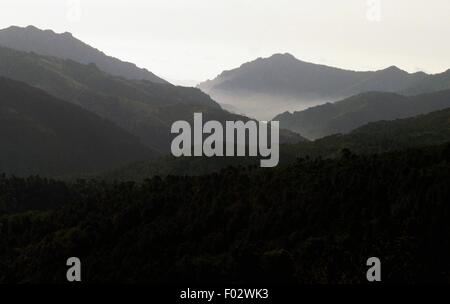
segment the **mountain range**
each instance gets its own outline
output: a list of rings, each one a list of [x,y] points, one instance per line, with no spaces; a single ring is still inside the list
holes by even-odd
[[[71,60],[67,60],[14,50],[9,48],[0,47],[0,76],[24,82],[41,89],[59,98],[76,104],[100,116],[113,122],[139,138],[150,148],[161,153],[169,153],[172,136],[170,129],[172,123],[178,120],[192,120],[194,112],[203,112],[205,120],[217,120],[221,121],[234,120],[249,120],[244,116],[232,114],[224,110],[206,94],[195,88],[180,87],[169,84],[160,84],[142,80],[129,80],[121,77],[113,76],[102,71],[94,64],[85,65]],[[282,131],[280,140],[284,142],[294,138],[291,131]],[[305,140],[301,137],[297,136],[299,140]]]
[[[93,134],[106,132],[105,128],[121,130],[116,134],[122,134],[122,141],[133,142],[130,147],[129,163],[140,160],[147,161],[158,155],[168,154],[173,136],[170,132],[171,123],[178,120],[192,121],[194,112],[203,112],[204,120],[233,121],[249,121],[249,117],[239,114],[243,106],[250,105],[267,114],[269,111],[253,99],[248,105],[246,97],[255,93],[270,96],[270,102],[278,110],[284,106],[276,101],[279,96],[300,96],[298,100],[314,96],[322,100],[331,100],[348,95],[352,96],[333,103],[329,102],[297,112],[287,112],[277,115],[274,119],[280,121],[281,130],[280,139],[281,144],[294,144],[307,141],[304,137],[314,140],[334,134],[347,134],[370,122],[411,117],[450,107],[450,90],[445,90],[450,84],[450,72],[434,75],[422,73],[409,74],[395,67],[375,72],[354,72],[301,61],[289,54],[278,54],[266,59],[261,59],[245,64],[239,69],[222,73],[216,80],[205,82],[199,86],[203,91],[222,92],[236,92],[240,95],[238,104],[227,103],[222,106],[198,88],[177,87],[167,82],[114,74],[99,67],[102,61],[86,63],[97,54],[110,58],[99,51],[74,38],[71,34],[57,34],[52,31],[43,31],[33,27],[22,28],[11,27],[0,32],[0,76],[28,84],[36,89],[37,99],[43,90],[61,103],[68,102],[93,115],[99,121],[85,125],[92,127]],[[250,163],[231,160],[210,160],[206,166],[201,159],[175,162],[180,165],[195,171],[194,167],[208,167],[205,172],[228,165]],[[7,120],[14,126],[18,126],[20,121],[38,121],[35,132],[40,133],[39,125],[45,125],[45,121],[39,122],[40,112],[34,113],[31,106],[29,112],[21,112],[24,108],[16,108],[13,112],[4,109],[4,114],[16,112],[25,117],[35,117],[39,118],[17,120],[11,116],[3,122],[3,127],[8,130]],[[53,174],[72,174],[75,170],[55,165],[52,170],[47,168],[41,171]],[[108,170],[124,164],[115,160],[96,167]],[[73,55],[72,51],[79,48],[87,52],[83,60]],[[17,167],[13,168],[3,165],[5,172],[21,173],[25,171]],[[170,158],[161,158],[162,172],[166,172],[166,159],[171,164],[175,164]],[[90,172],[94,170],[80,166],[80,172]],[[37,172],[34,165],[30,165],[30,172]],[[223,107],[233,109],[234,114],[226,111]],[[176,164],[173,173],[181,172]],[[57,109],[53,112],[46,106],[47,110],[58,116]],[[47,146],[60,144],[59,139]],[[101,127],[100,120],[109,125]],[[83,118],[73,118],[81,123]],[[79,46],[70,48],[71,43]],[[52,44],[46,50],[45,44]],[[46,163],[43,157],[39,163]],[[432,92],[415,95],[419,92]],[[156,162],[150,163],[157,168]]]
[[[152,153],[146,153],[149,160],[153,154],[169,154],[171,141],[174,136],[170,132],[171,125],[178,120],[192,121],[194,112],[202,112],[205,120],[232,121],[241,120],[246,122],[249,118],[227,112],[206,94],[195,88],[180,87],[167,83],[158,83],[143,79],[129,79],[124,77],[112,75],[102,70],[94,63],[86,64],[69,59],[62,59],[69,57],[64,47],[59,48],[52,46],[59,52],[57,56],[48,56],[32,52],[27,52],[2,46],[0,42],[0,76],[22,82],[44,91],[58,99],[69,102],[78,106],[113,124],[124,132],[137,138]],[[299,135],[287,130],[281,130],[280,137],[280,142],[296,142],[306,140]],[[48,31],[41,31],[34,28],[27,28],[27,33],[37,33],[37,38],[41,35],[52,36],[55,41],[61,41],[61,35]],[[10,42],[14,40],[14,31],[7,31]],[[17,34],[17,41],[21,41],[22,36]],[[8,167],[7,172],[15,172]],[[32,42],[36,38],[29,38]],[[73,173],[69,169],[67,173]]]
[[[268,58],[259,58],[254,61],[246,63],[235,69],[223,72],[213,80],[209,80],[198,85],[201,90],[208,94],[219,103],[230,105],[238,109],[240,113],[260,119],[268,120],[285,111],[297,111],[328,102],[332,102],[365,92],[372,91],[392,92],[411,95],[450,89],[450,69],[442,74],[430,75],[420,72],[410,74],[394,66],[383,70],[362,72],[346,70],[302,61],[289,54],[276,54]]]
[[[114,123],[140,138],[144,144],[159,152],[168,152],[170,147],[170,126],[177,117],[186,113],[192,113],[200,106],[206,114],[211,109],[222,111],[224,116],[228,116],[227,112],[221,110],[218,104],[198,89],[178,87],[168,84],[159,84],[143,80],[130,80],[120,77],[113,76],[102,71],[94,64],[86,65],[70,60],[66,60],[0,47],[0,75],[14,80],[21,81],[41,89],[59,98],[76,104]]]

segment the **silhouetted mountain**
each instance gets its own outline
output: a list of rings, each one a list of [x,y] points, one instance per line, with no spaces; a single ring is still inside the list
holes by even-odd
[[[111,123],[90,112],[79,107],[51,96],[41,90],[29,86],[23,83],[0,77],[0,172],[17,175],[26,175],[35,174],[57,176],[62,175],[85,174],[113,168],[134,161],[149,159],[157,155],[142,144],[138,139]]]
[[[247,115],[263,119],[269,119],[284,111],[296,111],[327,102],[331,102],[369,91],[394,92],[403,92],[407,94],[431,92],[450,88],[450,81],[444,81],[449,78],[449,74],[428,75],[422,72],[410,74],[394,66],[382,70],[371,72],[359,72],[340,69],[301,61],[289,54],[277,54],[267,58],[260,58],[254,61],[244,64],[239,68],[224,72],[215,79],[202,83],[198,86],[218,102],[231,105]]]
[[[309,139],[315,139],[337,133],[347,133],[367,123],[382,120],[392,120],[400,118],[404,118],[439,110],[450,107],[450,90],[407,97],[402,95],[391,93],[372,92],[360,94],[338,102],[326,104],[310,108],[304,111],[291,113],[286,112],[277,116],[273,119],[280,121],[280,127],[299,132]]]
[[[0,30],[0,45],[6,47],[27,52],[32,52],[43,55],[56,57],[64,59],[70,59],[80,63],[87,64],[93,63],[99,67],[103,71],[113,75],[120,76],[129,79],[146,80],[158,83],[168,83],[145,69],[139,68],[134,64],[117,59],[106,55],[102,52],[73,37],[70,33],[57,34],[51,30],[41,30],[33,26],[29,26],[25,28],[14,26]]]

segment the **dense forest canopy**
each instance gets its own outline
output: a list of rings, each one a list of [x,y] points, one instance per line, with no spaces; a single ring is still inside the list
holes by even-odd
[[[336,159],[299,159],[291,166],[275,169],[263,169],[255,167],[230,168],[205,176],[193,177],[169,176],[165,178],[154,177],[141,183],[128,182],[110,183],[93,180],[84,180],[68,183],[36,177],[24,179],[1,176],[0,184],[0,282],[65,282],[65,261],[68,256],[78,256],[84,263],[84,282],[165,283],[312,283],[365,283],[365,262],[369,256],[379,256],[383,262],[383,281],[407,283],[449,282],[450,222],[450,144],[441,146],[370,155],[357,155],[345,149]]]

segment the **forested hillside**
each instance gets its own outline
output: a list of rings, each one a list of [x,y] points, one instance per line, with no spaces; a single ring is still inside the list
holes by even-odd
[[[442,144],[450,141],[450,108],[414,117],[389,121],[381,121],[367,124],[345,135],[337,134],[313,141],[305,141],[294,144],[286,143],[280,146],[280,165],[287,165],[293,162],[299,157],[308,157],[335,158],[340,156],[342,150],[349,150],[359,154],[368,154],[398,151],[408,148]],[[212,158],[177,158],[166,156],[151,161],[139,162],[107,172],[101,176],[110,180],[141,180],[156,175],[200,175],[218,171],[229,166],[242,166],[257,165],[258,159],[241,157],[227,158],[216,157]]]
[[[280,127],[299,133],[309,139],[315,139],[339,133],[345,134],[350,132],[355,129],[368,123],[383,120],[392,120],[411,117],[421,114],[425,114],[450,107],[450,89],[445,91],[423,94],[415,96],[405,96],[397,94],[381,92],[370,92],[357,95],[334,103],[329,103],[298,112],[291,113],[287,112],[279,115],[273,119],[280,122]]]
[[[74,61],[42,56],[32,53],[27,53],[0,47],[0,76],[17,80],[42,89],[50,94],[72,103],[76,104],[116,124],[139,138],[148,147],[161,153],[169,153],[172,136],[170,132],[171,125],[178,120],[193,120],[193,112],[202,112],[205,120],[218,120],[223,122],[229,120],[241,120],[246,121],[250,119],[240,115],[232,114],[224,110],[206,94],[202,93],[199,89],[174,86],[170,84],[159,84],[141,80],[130,80],[109,75],[103,72],[94,65],[84,65]],[[281,142],[296,142],[304,140],[301,136],[290,131],[282,130],[280,136]]]
[[[0,172],[20,176],[35,174],[47,176],[69,176],[79,174],[89,174],[122,166],[132,162],[152,159],[158,154],[141,143],[139,139],[123,130],[112,123],[80,107],[56,98],[39,89],[31,87],[27,84],[0,77]]]
[[[178,87],[168,84],[158,84],[147,81],[129,80],[104,73],[94,65],[84,65],[74,61],[42,56],[32,53],[27,53],[0,47],[0,75],[5,77],[24,82],[28,84],[42,89],[50,94],[77,105],[115,123],[141,139],[144,144],[153,149],[162,152],[167,152],[170,148],[170,127],[174,120],[164,120],[160,112],[168,112],[164,107],[171,106],[172,119],[180,115],[185,115],[185,111],[194,112],[194,107],[202,106],[205,112],[210,108],[220,109],[219,105],[208,96],[197,89]],[[177,111],[176,105],[180,104],[184,107]],[[222,111],[223,116],[227,116],[228,112]]]
[[[106,282],[173,284],[208,284],[255,283],[269,284],[304,283],[365,283],[366,260],[373,255],[383,260],[383,283],[448,283],[450,279],[450,231],[448,223],[450,219],[450,145],[436,147],[360,157],[347,151],[335,160],[300,159],[289,167],[268,170],[258,169],[230,168],[219,173],[198,177],[154,177],[142,183],[106,183],[98,181],[79,181],[69,184],[36,178],[24,179],[0,177],[0,282],[65,282],[67,256],[77,256],[83,261],[83,283]]]

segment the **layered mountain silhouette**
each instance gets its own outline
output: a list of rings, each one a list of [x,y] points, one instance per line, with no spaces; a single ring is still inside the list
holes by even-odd
[[[371,72],[359,72],[340,69],[301,61],[289,54],[276,54],[268,58],[260,58],[254,61],[244,64],[239,68],[224,72],[214,79],[202,83],[198,86],[220,103],[228,104],[238,109],[244,114],[261,119],[271,119],[276,115],[285,111],[303,110],[309,107],[346,98],[361,93],[371,91],[396,92],[410,95],[441,90],[450,89],[450,71],[436,75],[429,75],[422,72],[411,74],[393,66],[383,70]]]
[[[243,116],[232,114],[224,110],[206,94],[195,88],[180,87],[169,84],[159,84],[144,80],[129,80],[122,77],[113,76],[102,71],[94,64],[85,65],[71,60],[39,55],[35,53],[23,52],[0,46],[0,76],[24,82],[41,89],[59,98],[80,106],[116,124],[136,136],[151,149],[163,153],[169,153],[171,140],[173,136],[170,132],[171,125],[178,120],[192,120],[194,112],[202,112],[205,120],[217,120],[221,121],[234,120],[249,120]],[[286,130],[280,133],[280,140],[286,142],[306,140],[300,136]]]
[[[298,157],[317,157],[332,158],[341,156],[341,151],[346,150],[359,154],[372,154],[403,150],[409,148],[414,148],[428,146],[441,145],[450,141],[450,107],[442,110],[407,118],[388,121],[386,120],[369,123],[358,128],[347,134],[338,134],[322,138],[312,142],[301,143],[284,147],[284,153]]]
[[[58,99],[41,90],[34,88],[23,83],[0,77],[0,172],[17,175],[39,174],[49,176],[66,176],[76,174],[86,174],[125,165],[130,162],[150,159],[157,154],[145,146],[135,137],[115,125],[80,107]]]
[[[223,112],[224,117],[228,115],[209,96],[194,88],[177,87],[170,84],[157,84],[149,81],[139,80],[130,80],[120,77],[112,76],[98,69],[96,65],[84,65],[71,60],[66,60],[18,51],[12,49],[0,47],[0,76],[24,82],[42,89],[55,96],[78,105],[98,115],[115,123],[141,139],[143,143],[151,148],[161,152],[167,152],[170,147],[170,126],[178,116],[193,112],[200,106],[206,113],[209,108],[214,108]],[[176,105],[185,105],[177,109]],[[169,110],[171,115],[166,115]]]
[[[339,98],[343,96],[352,96],[333,103],[326,103],[293,113],[286,112],[275,117],[281,124],[280,142],[284,144],[293,144],[307,141],[301,134],[312,140],[338,133],[346,134],[370,122],[410,117],[450,107],[450,90],[442,90],[450,87],[450,71],[435,75],[420,73],[410,74],[394,67],[374,72],[354,72],[300,61],[288,54],[278,54],[266,59],[260,59],[243,65],[238,69],[222,73],[217,79],[200,84],[200,88],[222,101],[220,94],[232,96],[232,100],[226,100],[225,106],[239,114],[247,105],[252,115],[259,111],[268,117],[272,113],[268,106],[278,111],[285,106],[294,107],[304,101],[309,105]],[[168,154],[173,136],[169,131],[173,122],[179,120],[192,121],[194,112],[202,112],[204,120],[233,121],[239,120],[246,121],[252,118],[226,111],[208,95],[195,88],[178,87],[165,82],[107,72],[99,63],[86,59],[96,52],[107,58],[104,54],[84,44],[67,33],[59,35],[51,31],[42,31],[33,27],[22,28],[13,27],[0,31],[0,76],[23,82],[46,92],[62,103],[69,102],[100,120],[135,144],[131,151],[144,151],[144,153],[131,154],[125,161],[146,160],[153,154]],[[237,163],[234,159],[220,161],[196,159],[176,162],[181,165],[192,171],[198,166],[197,174]],[[10,119],[3,122],[3,127],[7,130],[24,123],[23,128],[33,128],[26,124],[27,119],[17,120]],[[114,160],[96,167],[80,166],[80,172],[108,169],[118,162]],[[64,174],[78,171],[69,167],[60,170],[55,164],[55,169],[46,166],[41,173]],[[23,161],[19,167],[5,167],[6,172],[26,172],[27,162]],[[160,162],[163,172],[167,172],[165,163],[167,159],[175,174],[180,171],[178,166],[169,158]],[[87,52],[82,61],[70,52],[78,49],[75,45],[81,45],[80,49]],[[92,134],[105,132],[104,127],[92,124]],[[30,172],[39,172],[35,166],[30,165]],[[254,162],[244,159],[238,163],[247,164]],[[84,122],[80,118],[73,128]],[[312,143],[299,144],[313,148]],[[51,114],[51,107],[47,105],[46,110]],[[44,49],[46,44],[52,45],[48,50]],[[419,92],[433,92],[415,96]],[[363,93],[372,90],[384,91]],[[262,99],[253,99],[258,95]]]
[[[408,73],[396,67],[374,72],[354,72],[300,61],[288,53],[254,61],[200,85],[201,89],[177,87],[144,70],[109,57],[66,34],[60,35],[32,27],[22,28],[13,27],[0,32],[0,283],[65,283],[67,268],[64,262],[70,256],[82,256],[87,267],[83,274],[83,283],[110,283],[172,285],[229,283],[253,285],[340,284],[367,284],[365,260],[370,256],[381,256],[390,270],[385,279],[389,283],[446,283],[450,281],[448,258],[450,251],[450,204],[450,70],[440,74]],[[172,122],[179,120],[192,121],[194,112],[202,112],[204,120],[245,121],[255,118],[280,120],[280,162],[277,168],[260,168],[259,157],[174,157],[169,154]]]
[[[280,126],[296,132],[300,132],[310,139],[315,139],[338,133],[347,133],[367,123],[383,120],[391,120],[410,117],[443,109],[450,107],[450,90],[424,94],[414,96],[405,96],[394,93],[374,92],[363,93],[334,103],[330,103],[310,108],[306,110],[292,113],[286,112],[277,116],[273,119],[280,121]]]
[[[298,143],[280,145],[280,158],[281,166],[290,165],[300,158],[319,158],[332,159],[341,157],[344,152],[360,154],[370,154],[400,151],[405,149],[439,145],[450,142],[450,108],[416,116],[409,118],[369,123],[354,130],[347,134],[338,134],[322,138],[315,141],[306,141]],[[112,180],[142,180],[151,176],[182,175],[189,175],[193,176],[217,172],[229,166],[257,166],[257,160],[249,158],[177,158],[165,156],[154,160],[136,163],[112,170],[101,177]]]
[[[64,59],[70,59],[80,63],[87,64],[93,63],[98,66],[101,70],[110,74],[123,77],[129,79],[146,80],[157,83],[167,83],[167,82],[146,69],[139,68],[134,64],[117,59],[106,55],[102,52],[90,46],[74,37],[69,33],[58,34],[50,30],[42,30],[32,26],[25,27],[25,28],[14,26],[0,30],[0,46],[7,47],[26,52],[32,52],[43,55],[52,56]]]

